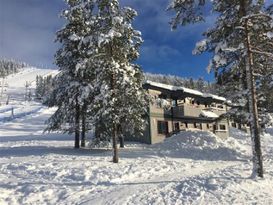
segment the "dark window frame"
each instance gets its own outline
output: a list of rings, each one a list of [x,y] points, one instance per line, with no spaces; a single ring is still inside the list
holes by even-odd
[[[226,130],[226,125],[220,124],[219,126],[219,130]]]
[[[157,121],[157,130],[158,134],[162,134],[165,135],[169,133],[168,122],[169,121],[159,121],[161,120]]]

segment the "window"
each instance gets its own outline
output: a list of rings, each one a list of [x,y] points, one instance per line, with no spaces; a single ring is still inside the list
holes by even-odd
[[[220,130],[226,130],[226,126],[224,125],[219,125]]]
[[[200,128],[202,131],[203,127],[202,129],[202,124],[200,122]]]
[[[185,122],[185,127],[188,128],[188,124],[189,123]]]
[[[223,105],[218,105],[217,108],[222,109],[224,109]]]
[[[194,105],[195,101],[193,99],[191,103]]]
[[[194,121],[194,128],[197,128],[197,125]]]
[[[177,100],[172,100],[172,107],[176,107],[178,105]]]
[[[211,128],[210,127],[209,123],[208,125],[207,123],[207,129]]]
[[[236,128],[236,123],[232,123],[232,127]]]
[[[197,101],[197,105],[200,105],[200,103],[201,102]]]
[[[168,134],[168,122],[166,121],[159,121],[157,122],[158,134]]]

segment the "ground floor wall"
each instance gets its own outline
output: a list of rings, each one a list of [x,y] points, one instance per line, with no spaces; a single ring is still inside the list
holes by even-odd
[[[169,137],[178,132],[188,130],[198,130],[209,131],[215,134],[219,137],[223,139],[227,138],[229,135],[229,123],[225,118],[219,121],[215,121],[207,119],[201,118],[173,118],[169,115],[159,114],[150,113],[149,117],[146,118],[146,127],[142,134],[135,135],[127,134],[125,138],[128,141],[135,141],[149,144],[153,144],[161,142],[168,137]]]
[[[150,118],[150,134],[151,144],[161,142],[166,138],[171,136],[171,135],[180,131],[191,130],[200,130],[209,131],[214,133],[218,136],[223,139],[227,138],[229,135],[229,128],[228,121],[224,119],[216,122],[211,120],[196,118],[182,118],[180,119],[176,118],[172,118],[168,116],[159,116],[151,115]]]

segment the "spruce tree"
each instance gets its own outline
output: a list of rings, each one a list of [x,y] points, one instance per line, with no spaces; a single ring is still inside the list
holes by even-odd
[[[96,130],[108,140],[112,139],[113,149],[113,162],[118,163],[118,154],[117,139],[122,136],[128,134],[135,134],[142,131],[144,127],[144,117],[147,105],[145,92],[142,87],[143,79],[143,75],[139,66],[133,63],[139,56],[139,47],[142,42],[141,35],[139,31],[134,30],[131,24],[134,18],[138,14],[132,9],[127,7],[121,9],[118,0],[96,0],[96,7],[93,11],[94,20],[98,26],[96,30],[97,36],[96,49],[93,50],[92,64],[95,69],[95,78],[93,83],[94,87],[94,99],[91,103],[91,109],[93,114],[89,119],[101,129]]]
[[[264,75],[257,79],[257,75],[261,70],[267,60],[272,59],[272,5],[265,9],[265,2],[262,0],[257,1],[251,0],[237,0],[232,1],[218,0],[212,2],[212,11],[218,14],[217,20],[214,27],[204,33],[205,39],[198,43],[194,52],[198,54],[207,51],[213,53],[213,57],[207,69],[212,70],[216,73],[216,77],[222,81],[228,87],[228,79],[234,80],[231,82],[237,82],[237,95],[246,94],[248,97],[244,105],[248,105],[248,113],[247,118],[251,126],[251,132],[253,155],[253,176],[263,177],[263,168],[261,146],[260,141],[258,108],[257,89],[256,85]],[[183,26],[191,23],[195,23],[204,20],[204,15],[203,10],[206,0],[192,1],[186,1],[174,0],[168,9],[175,11],[176,15],[172,22],[172,26],[175,30],[179,24]]]
[[[66,0],[68,6],[69,7],[62,12],[62,16],[67,22],[63,28],[56,33],[57,37],[56,39],[61,45],[60,49],[55,54],[56,64],[59,68],[60,72],[56,77],[52,94],[48,101],[49,106],[56,106],[59,108],[48,121],[48,131],[60,130],[71,133],[75,133],[75,148],[80,148],[80,110],[85,98],[89,98],[90,89],[91,85],[85,81],[83,70],[85,70],[85,63],[86,59],[84,47],[82,43],[83,39],[88,37],[89,33],[88,19],[89,15],[83,0]]]

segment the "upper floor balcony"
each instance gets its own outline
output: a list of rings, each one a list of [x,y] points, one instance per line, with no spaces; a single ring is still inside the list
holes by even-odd
[[[199,117],[202,111],[202,108],[197,106],[184,104],[185,105],[181,105],[174,107],[173,108],[173,116],[176,117]]]

